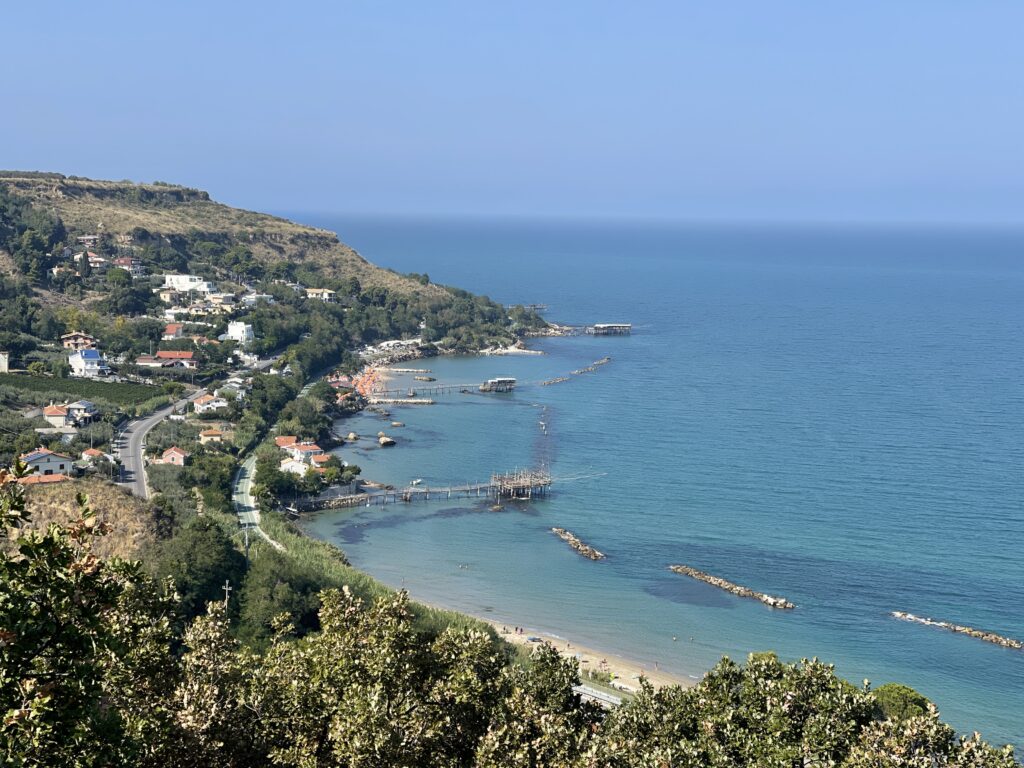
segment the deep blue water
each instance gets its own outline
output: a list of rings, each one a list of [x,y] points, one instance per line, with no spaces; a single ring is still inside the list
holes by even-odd
[[[789,660],[817,655],[853,681],[903,681],[931,697],[951,724],[1024,747],[1024,653],[889,618],[888,611],[905,610],[1024,638],[1024,447],[1024,233],[1007,231],[693,228],[631,224],[356,220],[298,217],[331,229],[373,262],[489,295],[500,302],[544,302],[550,319],[563,322],[628,321],[636,330],[630,338],[570,338],[539,341],[545,357],[445,359],[428,363],[439,380],[464,383],[504,374],[537,383],[611,354],[613,363],[559,386],[523,386],[512,396],[453,395],[433,407],[396,409],[398,448],[343,450],[369,477],[399,484],[418,477],[433,484],[485,479],[492,470],[548,462],[558,480],[551,499],[498,512],[460,502],[343,511],[320,516],[311,528],[342,545],[357,566],[428,601],[564,635],[601,648],[697,677],[724,653],[736,658],[770,648]],[[678,561],[796,602],[798,610],[780,613],[666,571]],[[581,559],[546,529],[565,526],[610,556],[600,564]],[[343,427],[371,435],[385,427],[378,416],[362,414]]]

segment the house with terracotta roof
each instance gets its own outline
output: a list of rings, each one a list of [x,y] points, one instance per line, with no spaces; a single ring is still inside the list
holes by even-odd
[[[43,418],[54,427],[65,427],[72,423],[73,419],[71,417],[68,408],[62,405],[56,405],[51,402],[51,404],[43,408]]]
[[[189,458],[191,454],[176,446],[172,446],[164,451],[161,456],[161,463],[177,466],[184,466]]]
[[[323,449],[314,443],[305,442],[295,443],[284,448],[285,451],[294,459],[308,463],[311,461],[312,457],[323,453]]]
[[[100,450],[94,448],[84,449],[81,455],[81,459],[91,464],[96,461],[105,458],[106,455]]]
[[[318,468],[322,470],[330,460],[331,456],[326,453],[320,453],[322,454],[313,455],[310,460],[313,467]]]
[[[205,445],[209,443],[221,443],[224,438],[224,432],[214,428],[201,431],[199,434],[199,440],[200,444]]]
[[[19,460],[37,471],[34,473],[42,476],[67,473],[71,471],[73,462],[70,457],[56,453],[43,447],[39,447],[35,450],[21,455]]]
[[[162,337],[162,341],[169,341],[182,338],[183,332],[184,324],[180,323],[171,323],[166,325]]]
[[[87,349],[96,349],[98,340],[94,337],[81,331],[74,331],[60,337],[62,345],[65,349],[76,351]]]
[[[199,414],[211,412],[220,409],[229,407],[226,399],[207,393],[193,401],[193,406],[194,412]]]
[[[70,480],[70,476],[60,473],[55,474],[43,475],[35,474],[29,475],[18,479],[17,481],[20,485],[27,486],[31,486],[43,484],[49,484],[63,482]]]
[[[294,474],[303,478],[310,469],[310,466],[299,460],[292,458],[284,458],[281,462],[279,466],[280,471]]]
[[[163,362],[166,367],[176,367],[190,369],[196,369],[198,366],[198,362],[194,357],[194,352],[189,350],[158,350],[155,356],[156,359]]]
[[[285,436],[278,436],[273,439],[277,447],[284,449],[296,443],[298,438],[294,435],[289,435]]]

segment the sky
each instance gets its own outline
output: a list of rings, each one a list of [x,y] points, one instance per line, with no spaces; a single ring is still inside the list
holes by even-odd
[[[501,2],[375,0],[319,2],[58,2],[35,0],[5,4],[1,73],[0,167],[142,181],[162,180],[203,188],[223,202],[260,210],[351,214],[609,217],[752,221],[1024,222],[1024,2],[945,0],[718,0],[714,2],[563,0]]]

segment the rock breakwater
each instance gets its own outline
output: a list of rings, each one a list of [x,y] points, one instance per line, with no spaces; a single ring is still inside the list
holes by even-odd
[[[789,610],[794,609],[795,605],[784,598],[761,593],[685,565],[670,565],[669,569],[675,573],[687,576],[719,588],[738,596],[756,599],[772,608]]]
[[[944,629],[957,633],[966,635],[1004,647],[1019,650],[1024,650],[1024,642],[990,632],[971,627],[914,615],[910,613],[901,611],[892,611],[891,616],[901,620]]]
[[[550,530],[561,539],[570,545],[573,549],[586,558],[593,560],[600,560],[605,559],[606,555],[594,548],[586,544],[571,532],[565,529],[557,527],[554,527]]]

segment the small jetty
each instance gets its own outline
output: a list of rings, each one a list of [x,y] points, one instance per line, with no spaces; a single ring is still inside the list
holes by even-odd
[[[419,368],[406,368],[391,367],[383,369],[395,373],[409,374],[407,373],[422,374],[428,374],[432,372],[431,369]]]
[[[409,397],[403,398],[373,397],[368,400],[369,404],[374,405],[433,405],[435,401],[429,398],[421,398]]]
[[[549,386],[568,381],[570,381],[570,377],[565,376],[558,377],[540,382],[540,386]]]
[[[436,378],[431,376],[425,375],[417,375],[412,378],[416,381],[428,382],[432,382],[436,381]]]
[[[517,380],[512,377],[500,377],[489,379],[479,386],[479,391],[489,393],[493,392],[502,393],[512,392],[515,388]]]
[[[772,608],[788,610],[795,609],[795,605],[784,598],[761,593],[685,565],[670,565],[668,569],[678,574],[687,576],[719,588],[738,596],[756,599]]]
[[[599,336],[620,335],[630,335],[632,328],[631,323],[599,323],[585,327],[585,333],[591,335]]]
[[[552,527],[550,530],[561,539],[570,545],[570,547],[584,557],[594,561],[605,559],[606,555],[593,547],[586,544],[571,532],[565,529],[558,527]]]
[[[1024,650],[1024,642],[997,634],[968,626],[955,624],[950,622],[936,620],[925,617],[920,617],[910,613],[901,611],[893,611],[890,615],[897,619],[943,629],[953,632],[970,636],[983,641],[998,645],[1002,647],[1018,650]]]

